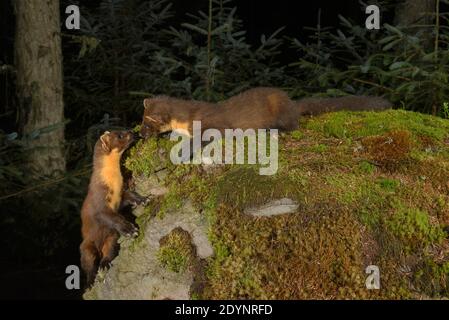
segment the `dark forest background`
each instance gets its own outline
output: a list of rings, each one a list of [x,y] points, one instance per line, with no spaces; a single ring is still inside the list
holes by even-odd
[[[46,1],[54,6],[37,8],[35,14],[60,16],[57,22],[61,31],[63,79],[61,90],[63,101],[50,104],[43,100],[39,80],[46,79],[45,70],[35,79],[28,78],[27,68],[39,67],[38,60],[20,64],[26,56],[27,46],[44,40],[32,37],[26,24],[18,24],[18,17],[25,17],[23,0],[0,1],[0,231],[3,239],[0,281],[3,289],[0,296],[7,298],[80,298],[80,292],[65,290],[65,266],[79,262],[80,225],[79,212],[91,171],[92,148],[100,133],[108,129],[134,127],[141,119],[143,98],[156,94],[162,94],[195,99],[218,101],[254,86],[273,86],[283,88],[294,98],[309,96],[337,96],[349,94],[383,95],[398,107],[449,118],[448,55],[449,35],[447,1],[431,0],[385,1],[365,1],[369,4],[378,4],[382,12],[380,30],[366,30],[365,25],[367,4],[362,1],[317,0],[312,2],[289,1],[167,0],[146,1],[142,0],[65,1]],[[81,12],[81,30],[65,29],[65,7],[72,4],[80,5]],[[45,125],[32,118],[44,113],[50,114]]]

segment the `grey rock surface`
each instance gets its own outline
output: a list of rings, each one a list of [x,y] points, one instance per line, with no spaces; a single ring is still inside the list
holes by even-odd
[[[298,208],[298,204],[294,201],[288,198],[281,198],[283,199],[275,200],[271,201],[261,206],[253,207],[246,209],[245,213],[253,216],[260,217],[272,216],[291,213],[296,212]]]
[[[173,272],[161,266],[157,258],[157,253],[160,247],[159,243],[160,239],[171,232],[174,228],[180,227],[190,233],[192,241],[195,246],[198,257],[203,259],[213,255],[213,249],[207,237],[207,224],[203,215],[196,211],[190,202],[186,202],[179,210],[167,213],[163,219],[156,217],[152,218],[146,224],[140,239],[121,239],[121,249],[119,255],[113,260],[111,268],[106,271],[100,271],[93,287],[83,295],[85,299],[190,299],[190,288],[193,282],[193,271],[188,268],[185,272],[177,273]]]

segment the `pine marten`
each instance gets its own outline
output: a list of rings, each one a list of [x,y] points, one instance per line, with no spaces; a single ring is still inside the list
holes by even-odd
[[[176,99],[166,96],[159,96],[143,100],[145,109],[140,134],[143,138],[175,130],[187,130],[192,136],[192,125],[194,120],[201,121],[201,131],[211,128],[220,130],[229,129],[276,129],[289,131],[297,129],[299,117],[303,115],[314,115],[326,112],[341,110],[382,110],[392,107],[389,102],[379,97],[355,96],[349,96],[337,98],[308,98],[297,101],[292,101],[282,89],[259,87],[245,91],[224,101],[215,104],[201,101]]]
[[[93,170],[87,194],[81,210],[82,230],[83,241],[80,246],[81,260],[81,266],[86,275],[86,288],[90,287],[95,278],[98,268],[106,268],[117,254],[118,248],[117,242],[119,235],[134,236],[138,233],[136,227],[125,219],[120,213],[121,208],[130,204],[139,204],[145,202],[144,198],[130,191],[123,191],[123,179],[120,167],[120,160],[123,153],[134,140],[133,133],[126,131],[106,131],[97,142],[94,149],[93,164]]]

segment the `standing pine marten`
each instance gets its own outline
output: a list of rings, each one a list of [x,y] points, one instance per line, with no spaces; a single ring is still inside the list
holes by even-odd
[[[83,241],[80,247],[81,259],[81,265],[87,277],[86,286],[88,287],[93,283],[98,269],[107,267],[117,254],[118,248],[117,240],[119,235],[134,236],[138,233],[136,227],[125,219],[120,213],[121,208],[129,204],[138,204],[143,202],[143,198],[129,191],[123,191],[123,179],[120,167],[121,156],[134,140],[133,133],[126,131],[116,131],[110,132],[106,131],[97,142],[94,149],[93,164],[93,171],[90,182],[87,195],[84,201],[81,211]]]
[[[355,96],[349,96],[337,98],[308,98],[297,101],[290,100],[286,92],[279,89],[261,87],[251,89],[216,104],[199,101],[178,99],[165,96],[160,96],[144,100],[145,109],[140,134],[145,137],[179,129],[187,130],[192,136],[192,127],[193,121],[201,121],[201,130],[212,128],[220,130],[229,129],[278,129],[286,131],[298,129],[298,120],[300,116],[309,114],[314,115],[330,111],[345,110],[355,111],[360,110],[382,110],[392,107],[389,102],[379,97]]]

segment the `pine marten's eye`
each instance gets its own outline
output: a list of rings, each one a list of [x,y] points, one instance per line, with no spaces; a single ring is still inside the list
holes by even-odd
[[[123,139],[124,137],[122,133],[120,133],[118,137],[120,138],[118,139]]]

